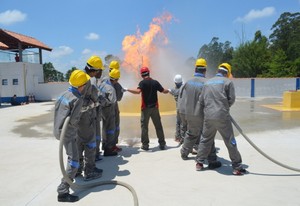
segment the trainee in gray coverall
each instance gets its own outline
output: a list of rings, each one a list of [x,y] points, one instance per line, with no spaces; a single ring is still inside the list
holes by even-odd
[[[83,103],[83,96],[79,93],[77,89],[71,86],[67,91],[62,94],[57,100],[55,104],[54,119],[54,128],[53,132],[55,136],[59,141],[62,128],[65,120],[67,116],[70,116],[70,120],[67,126],[63,144],[65,149],[68,156],[68,163],[66,168],[66,172],[70,179],[74,179],[77,171],[79,167],[79,157],[78,150],[76,142],[76,138],[79,119],[81,110]],[[58,185],[57,192],[60,194],[64,194],[69,193],[69,185],[63,178],[59,187]]]
[[[102,142],[103,146],[102,146],[104,150],[111,150],[114,145],[116,141],[116,137],[115,134],[116,130],[115,121],[115,108],[117,100],[116,93],[116,92],[111,82],[109,77],[105,78],[104,77],[99,88],[102,96],[103,96],[106,101],[106,102],[103,103],[102,112],[102,136],[103,140]]]
[[[176,123],[175,138],[180,138],[180,139],[184,137],[182,136],[181,135],[181,121],[178,108],[178,97],[180,89],[183,86],[181,85],[178,89],[177,86],[174,88],[170,89],[169,93],[174,96],[174,97],[176,104]]]
[[[192,150],[194,145],[200,141],[200,137],[202,132],[203,120],[203,115],[200,111],[200,107],[199,98],[202,91],[203,86],[206,81],[204,74],[200,73],[195,73],[193,78],[185,83],[182,93],[184,91],[186,99],[185,102],[186,105],[185,112],[187,123],[187,128],[186,137],[184,138],[184,142],[181,149],[181,154],[188,156],[188,155]],[[211,151],[209,159],[209,162],[214,161],[217,159],[214,151]],[[215,149],[213,144],[212,150]]]
[[[122,101],[121,100],[123,96],[123,89],[121,85],[117,82],[117,83],[113,85],[115,89],[116,93],[116,98],[117,102],[116,100],[115,111],[115,128],[116,126],[115,135],[115,144],[114,142],[115,146],[118,142],[118,138],[120,133],[120,112],[118,104],[118,101]]]
[[[204,161],[207,157],[210,151],[211,146],[214,144],[214,139],[217,131],[220,133],[228,150],[230,158],[232,162],[232,167],[237,170],[241,165],[242,159],[237,147],[234,135],[229,112],[230,108],[235,102],[235,89],[232,81],[221,74],[219,72],[215,77],[207,81],[202,91],[200,98],[201,107],[202,107],[204,111],[204,115],[203,134],[199,146],[198,153],[195,160],[199,163],[204,163]]]
[[[80,161],[80,167],[79,171],[80,173],[83,168],[86,176],[87,175],[91,173],[95,170],[95,164],[96,142],[96,133],[95,135],[96,127],[96,108],[92,108],[81,114],[80,120],[78,124],[77,141],[79,153]],[[92,86],[91,83],[89,88],[87,88],[88,93],[84,99],[83,107],[84,106],[85,107],[90,105],[93,103],[98,101],[98,92],[97,88],[93,85]],[[84,155],[83,157],[83,153],[84,151]]]

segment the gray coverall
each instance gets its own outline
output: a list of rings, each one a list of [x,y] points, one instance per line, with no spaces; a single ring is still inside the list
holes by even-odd
[[[180,128],[180,134],[183,139],[184,139],[186,135],[187,127],[186,112],[186,95],[183,91],[184,86],[183,84],[180,88],[178,97],[177,102],[177,108],[181,123]]]
[[[120,133],[120,112],[118,104],[118,101],[122,101],[121,100],[123,96],[122,86],[118,83],[117,83],[113,85],[115,89],[116,93],[116,101],[117,99],[115,106],[115,146],[118,142],[118,138]]]
[[[102,111],[101,104],[97,107],[96,108],[96,119],[95,126],[96,132],[95,130],[96,138],[96,151],[95,156],[100,155],[100,151],[101,135],[101,121]],[[100,81],[101,80],[94,77],[90,80],[92,84],[93,85],[97,87],[97,89],[99,88],[100,84]],[[98,90],[98,96],[100,96],[100,91]],[[100,100],[99,102],[101,103]]]
[[[96,108],[92,108],[85,112],[81,113],[80,120],[78,124],[77,139],[78,151],[79,149],[80,167],[78,171],[79,172],[81,172],[83,168],[84,170],[85,175],[87,175],[93,172],[94,172],[96,166],[95,164],[96,142]],[[90,85],[88,89],[87,87],[88,92],[85,96],[83,106],[85,107],[90,105],[98,100],[98,92],[97,88],[93,85]]]
[[[239,169],[241,166],[242,159],[237,147],[229,112],[231,107],[235,101],[235,89],[232,81],[218,73],[215,77],[207,81],[203,88],[200,98],[201,107],[204,112],[204,116],[203,133],[199,146],[198,153],[195,160],[199,163],[204,163],[204,161],[208,156],[210,152],[211,148],[214,143],[214,139],[217,131],[220,133],[228,150],[230,158],[232,162],[232,167],[235,169]]]
[[[206,80],[204,74],[200,73],[195,73],[193,78],[186,82],[183,88],[182,92],[185,93],[185,99],[186,97],[185,104],[186,108],[185,108],[187,124],[187,128],[186,137],[184,138],[184,142],[181,149],[181,154],[187,156],[192,150],[194,145],[199,143],[202,132],[203,120],[203,114],[200,110],[200,106],[199,99],[203,87]],[[212,151],[210,154],[209,162],[217,159],[215,152]],[[213,144],[212,146],[214,150],[215,149]]]
[[[99,88],[100,90],[101,95],[105,98],[106,102],[103,103],[102,112],[102,123],[103,121],[102,130],[102,135],[103,139],[102,144],[102,148],[105,150],[111,150],[114,145],[115,147],[116,138],[115,131],[116,133],[115,119],[116,115],[115,114],[115,109],[117,102],[116,92],[109,78],[107,76],[105,79],[104,77]]]
[[[179,138],[180,139],[184,138],[181,135],[181,121],[178,108],[178,99],[179,91],[182,86],[181,84],[181,86],[173,88],[170,90],[170,94],[173,95],[176,102],[176,122],[175,139]]]
[[[70,116],[70,120],[67,126],[63,144],[65,149],[68,156],[68,163],[66,169],[66,171],[70,179],[74,179],[77,171],[79,167],[79,157],[78,150],[76,142],[77,131],[80,114],[83,103],[83,98],[76,88],[70,87],[67,91],[62,94],[57,100],[55,104],[54,119],[54,127],[53,132],[55,136],[59,141],[62,128],[65,120],[67,116]],[[58,185],[57,192],[60,194],[64,194],[69,193],[69,185],[63,178],[59,187]]]

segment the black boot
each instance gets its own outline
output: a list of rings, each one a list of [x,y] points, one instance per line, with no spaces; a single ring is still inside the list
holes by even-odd
[[[115,156],[119,154],[111,149],[105,149],[104,152],[104,156]]]
[[[66,194],[59,194],[57,198],[58,200],[58,202],[75,202],[79,200],[79,197],[77,196],[72,195],[68,193],[64,193]]]

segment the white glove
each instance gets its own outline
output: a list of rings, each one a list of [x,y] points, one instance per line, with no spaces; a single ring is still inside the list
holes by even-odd
[[[125,92],[129,89],[127,88],[121,88],[123,89],[120,91]]]

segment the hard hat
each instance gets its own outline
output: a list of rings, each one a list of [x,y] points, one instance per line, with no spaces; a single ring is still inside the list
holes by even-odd
[[[110,78],[116,80],[120,78],[120,70],[116,69],[112,69],[109,74]]]
[[[142,67],[140,70],[140,74],[143,76],[145,76],[149,74],[150,72],[149,68],[147,67]]]
[[[177,74],[174,78],[174,82],[177,83],[182,83],[182,76],[179,74]]]
[[[207,67],[207,64],[205,59],[201,58],[200,58],[196,60],[195,65],[197,67]]]
[[[93,67],[91,69],[99,70],[99,69],[103,70],[104,69],[102,61],[100,57],[96,56],[92,56],[87,60],[87,64],[89,67]]]
[[[79,87],[85,84],[89,81],[90,77],[90,76],[86,74],[86,73],[81,70],[74,70],[71,74],[69,80],[70,85],[74,87]]]
[[[218,68],[222,70],[223,67],[223,71],[225,68],[227,70],[228,76],[228,78],[231,74],[231,65],[227,63],[222,63],[218,66],[220,67]]]
[[[119,62],[114,60],[115,61],[111,61],[109,68],[112,69],[118,69],[118,71],[120,67]]]

